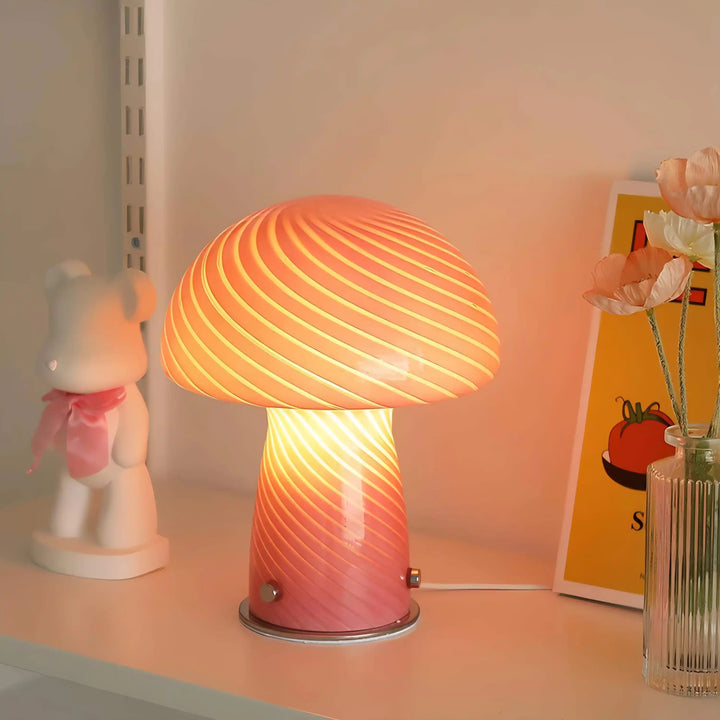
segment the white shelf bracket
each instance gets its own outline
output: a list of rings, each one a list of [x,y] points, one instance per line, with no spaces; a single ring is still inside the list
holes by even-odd
[[[123,266],[146,271],[146,232],[147,214],[146,191],[146,78],[145,55],[145,0],[119,0],[120,24],[121,151],[122,155],[121,170],[122,233],[123,239]]]

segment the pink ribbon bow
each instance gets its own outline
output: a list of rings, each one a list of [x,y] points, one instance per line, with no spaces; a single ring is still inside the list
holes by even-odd
[[[66,430],[66,457],[69,474],[76,479],[92,475],[107,467],[109,460],[109,446],[106,413],[121,404],[127,395],[124,386],[96,393],[76,394],[54,389],[41,398],[49,404],[44,411],[32,440],[33,466],[26,472],[31,473],[37,468],[45,451],[61,431]]]

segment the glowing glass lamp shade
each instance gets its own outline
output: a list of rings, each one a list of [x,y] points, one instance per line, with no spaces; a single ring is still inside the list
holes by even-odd
[[[410,611],[408,539],[405,506],[391,426],[392,408],[454,398],[473,391],[492,378],[499,364],[496,324],[485,289],[467,262],[444,237],[413,216],[379,202],[346,196],[317,196],[281,203],[251,215],[224,231],[202,251],[176,288],[166,315],[161,357],[167,376],[186,389],[223,400],[268,407],[268,432],[261,466],[251,540],[249,614],[267,628],[351,637],[374,629],[400,627]]]

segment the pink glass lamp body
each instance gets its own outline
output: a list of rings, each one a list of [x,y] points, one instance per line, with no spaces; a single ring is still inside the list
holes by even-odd
[[[391,624],[408,613],[410,598],[405,576],[410,563],[405,508],[396,454],[391,431],[391,410],[335,411],[272,410],[268,412],[269,427],[260,475],[252,533],[250,576],[250,609],[255,615],[272,624],[303,630],[326,632],[349,632]],[[262,601],[259,589],[269,581],[282,590],[279,601],[270,603]]]
[[[379,202],[343,196],[319,196],[282,203],[254,214],[227,229],[203,250],[175,291],[166,316],[162,348],[163,365],[170,378],[187,389],[224,400],[260,405],[268,408],[268,432],[261,468],[251,542],[250,613],[268,624],[310,632],[349,633],[392,624],[407,616],[411,605],[406,576],[409,564],[406,513],[391,426],[392,408],[453,398],[473,391],[493,377],[498,365],[499,346],[491,304],[479,279],[452,244],[417,218]]]

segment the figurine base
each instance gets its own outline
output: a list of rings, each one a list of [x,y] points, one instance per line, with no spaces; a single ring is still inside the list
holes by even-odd
[[[31,556],[36,564],[53,572],[80,577],[113,580],[126,579],[146,574],[167,565],[169,558],[169,544],[167,538],[157,535],[150,541],[144,545],[126,549],[118,549],[104,548],[82,538],[61,538],[39,530],[34,532],[32,537]]]
[[[251,613],[249,607],[249,599],[245,598],[239,606],[239,618],[243,625],[254,632],[267,637],[308,644],[349,644],[376,641],[409,632],[414,628],[418,620],[420,612],[419,606],[414,600],[410,601],[409,613],[397,621],[388,625],[356,631],[340,632],[328,632],[306,631],[274,625],[266,622]]]

